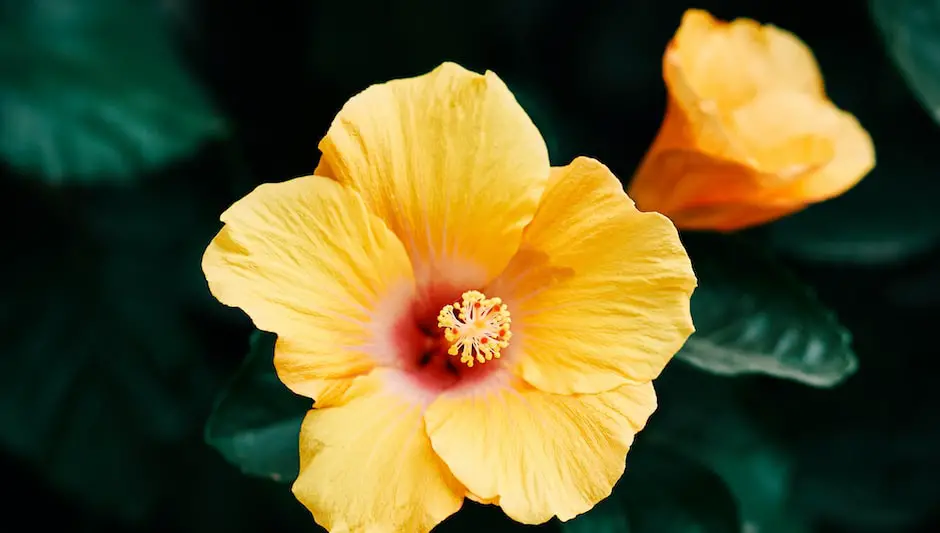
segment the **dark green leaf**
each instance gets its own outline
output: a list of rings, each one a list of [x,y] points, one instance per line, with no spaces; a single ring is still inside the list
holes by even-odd
[[[278,379],[273,364],[274,342],[276,337],[271,333],[255,332],[252,338],[250,352],[234,380],[220,399],[206,427],[206,441],[245,473],[290,483],[297,477],[299,466],[299,434],[303,418],[312,405],[312,401],[294,394]]]
[[[889,53],[894,60],[918,99],[936,121],[940,121],[940,4],[934,0],[870,0],[871,13],[881,33]]]
[[[0,116],[0,155],[16,167],[52,183],[69,182],[127,181],[140,172],[192,153],[202,141],[223,131],[222,123],[201,90],[187,74],[175,51],[157,12],[149,3],[119,0],[0,0]]]
[[[692,462],[701,465],[718,475],[734,497],[744,531],[756,531],[762,533],[809,533],[810,529],[803,529],[803,517],[789,507],[791,492],[791,460],[781,446],[762,425],[766,418],[780,410],[774,401],[765,402],[756,414],[750,407],[757,403],[745,394],[753,380],[705,374],[685,365],[669,365],[656,382],[659,408],[637,441],[671,449],[685,456],[684,463]],[[628,457],[642,457],[638,446]]]
[[[648,448],[631,452],[626,472],[618,491],[626,501],[631,531],[635,533],[741,533],[736,503],[724,483],[717,475],[700,465],[662,448]]]
[[[672,451],[667,447],[651,445],[640,439],[628,456],[626,471],[610,496],[588,512],[562,525],[564,533],[740,533],[741,527],[734,498],[720,478],[702,465]]]
[[[830,387],[840,382],[855,371],[858,363],[850,345],[850,335],[808,290],[766,255],[736,239],[721,237],[703,237],[690,250],[699,285],[692,297],[691,308],[696,330],[679,353],[679,358],[702,369],[721,375],[764,374],[793,380],[819,387]]]
[[[77,211],[70,216],[81,219],[95,241],[109,252],[109,259],[98,266],[108,271],[102,274],[104,282],[113,285],[114,294],[121,294],[120,283],[127,283],[128,278],[151,281],[139,286],[135,290],[149,290],[161,299],[171,298],[185,303],[187,307],[241,318],[241,314],[220,305],[209,293],[201,267],[201,258],[210,240],[222,228],[218,215],[233,202],[244,187],[236,187],[230,182],[238,170],[228,159],[227,147],[212,143],[197,157],[163,169],[154,178],[147,178],[131,187],[101,185],[93,187],[70,187],[64,190]]]
[[[897,263],[927,251],[940,240],[940,218],[936,214],[936,199],[940,197],[940,181],[936,180],[932,155],[918,146],[922,138],[912,136],[875,144],[879,147],[877,167],[855,187],[840,197],[818,204],[768,226],[770,244],[783,253],[811,262],[868,265]],[[940,142],[940,135],[933,131],[929,142]]]
[[[940,257],[930,262],[918,271],[906,273],[903,277],[895,280],[885,288],[885,294],[893,304],[900,307],[928,309],[940,307]]]
[[[561,528],[564,533],[630,533],[631,530],[625,505],[616,495],[605,499],[588,512],[562,524]]]
[[[913,531],[917,524],[936,510],[940,495],[936,474],[940,469],[940,460],[936,452],[940,444],[940,431],[935,424],[925,424],[921,418],[912,423],[894,422],[888,427],[836,427],[808,437],[801,445],[794,475],[793,504],[810,513],[833,523],[844,524],[846,531]]]
[[[79,502],[128,521],[142,518],[166,493],[178,473],[167,462],[175,447],[198,429],[210,406],[213,378],[205,363],[203,342],[188,322],[183,303],[165,287],[177,285],[175,259],[181,248],[163,249],[164,241],[150,240],[146,260],[139,250],[105,245],[79,215],[81,209],[58,194],[25,182],[1,183],[3,196],[18,200],[0,213],[4,227],[10,228],[5,245],[12,253],[2,266],[8,285],[0,304],[0,320],[5,326],[0,365],[0,445],[35,468],[44,479]],[[115,264],[136,265],[138,269],[118,268]]]

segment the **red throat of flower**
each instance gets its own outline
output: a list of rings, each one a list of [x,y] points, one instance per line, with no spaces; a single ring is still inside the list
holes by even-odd
[[[507,306],[498,298],[488,298],[481,292],[473,290],[463,292],[459,289],[434,287],[413,302],[409,313],[402,317],[395,329],[398,363],[415,385],[428,392],[439,393],[479,383],[502,365],[502,351],[509,346],[511,318]]]

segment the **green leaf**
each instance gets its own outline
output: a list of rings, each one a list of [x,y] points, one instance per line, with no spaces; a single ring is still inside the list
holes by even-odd
[[[870,0],[871,14],[880,31],[888,51],[918,99],[936,121],[940,121],[940,4],[933,0]]]
[[[644,432],[628,455],[624,474],[611,495],[585,514],[561,524],[563,533],[740,533],[741,528],[738,508],[734,496],[721,478],[703,464],[675,451],[657,435],[647,439]]]
[[[625,505],[617,496],[611,496],[602,501],[591,510],[567,522],[563,522],[561,526],[563,533],[630,533],[631,530]]]
[[[277,378],[273,363],[275,335],[257,331],[252,336],[249,354],[232,383],[220,398],[206,428],[205,435],[207,442],[218,450],[226,459],[240,468],[244,473],[289,483],[297,478],[299,466],[299,435],[304,416],[312,405],[312,401],[294,394]]]
[[[190,78],[175,51],[158,13],[149,3],[119,0],[0,0],[0,116],[0,155],[17,168],[51,183],[125,181],[140,173],[193,153],[200,143],[223,132],[223,124],[199,86]]]
[[[586,513],[561,524],[563,533],[740,533],[741,529],[735,500],[720,477],[700,464],[663,446],[651,445],[641,439],[628,456],[625,473],[610,496]]]
[[[809,207],[804,211],[782,219],[768,226],[769,244],[782,253],[804,260],[818,263],[868,265],[892,264],[907,260],[929,250],[940,241],[940,218],[936,214],[936,198],[940,197],[940,183],[935,176],[935,163],[923,147],[940,140],[938,132],[932,130],[926,140],[919,134],[902,132],[894,134],[892,139],[879,143],[877,167],[855,187],[840,197]]]
[[[749,395],[756,380],[733,379],[725,376],[704,374],[687,365],[669,365],[656,382],[659,408],[638,440],[659,447],[665,447],[683,455],[685,463],[695,463],[718,475],[734,497],[744,532],[766,533],[808,533],[813,530],[806,526],[805,517],[790,505],[793,492],[793,461],[782,444],[777,442],[764,424],[781,411],[775,402],[761,402],[767,388],[758,385],[755,396]],[[640,457],[638,447],[628,458],[628,466],[632,456]],[[753,409],[754,404],[761,404],[762,410]]]
[[[681,359],[704,370],[720,375],[762,374],[794,380],[817,387],[832,387],[856,371],[857,361],[850,345],[850,335],[808,289],[766,255],[737,239],[716,236],[705,237],[689,246],[699,285],[692,297],[691,308],[696,331],[677,355]]]
[[[893,305],[903,308],[917,308],[925,310],[940,308],[940,256],[938,258],[928,262],[916,270],[906,272],[897,279],[891,281],[885,288],[885,294]]]
[[[616,491],[626,501],[631,533],[740,533],[741,527],[735,500],[720,477],[703,466],[665,448],[636,446],[628,458],[626,472]]]
[[[802,438],[793,486],[793,505],[828,523],[842,525],[844,531],[916,531],[926,518],[936,513],[940,492],[936,476],[940,463],[936,452],[940,445],[940,431],[932,420],[936,410],[916,408],[924,418],[910,416],[910,420],[893,420],[877,426],[854,422],[850,425],[836,423],[822,431]],[[917,384],[909,387],[922,397],[925,393]],[[931,406],[936,405],[936,394],[930,396]]]
[[[44,481],[91,509],[122,520],[135,521],[148,515],[182,477],[178,446],[200,428],[210,406],[214,377],[205,362],[203,341],[184,313],[186,306],[169,287],[178,285],[176,258],[194,244],[178,238],[142,241],[138,250],[104,242],[80,213],[83,200],[24,181],[0,182],[0,195],[18,200],[0,212],[0,224],[9,229],[5,247],[12,252],[0,267],[8,284],[0,305],[0,320],[5,326],[0,359],[0,446],[31,466]],[[163,213],[179,216],[170,205]],[[186,190],[171,182],[181,197]],[[133,218],[123,217],[128,226],[133,226]],[[133,270],[115,265],[136,265]]]

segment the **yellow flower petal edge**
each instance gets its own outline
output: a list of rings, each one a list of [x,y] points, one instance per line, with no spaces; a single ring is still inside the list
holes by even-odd
[[[491,71],[481,76],[452,63],[446,63],[426,75],[374,85],[351,99],[340,111],[320,145],[323,156],[319,170],[360,192],[371,212],[383,219],[408,250],[420,285],[444,271],[451,280],[479,286],[500,272],[515,252],[523,230],[535,212],[550,171],[547,149],[539,132],[503,82]]]
[[[630,185],[629,192],[643,211],[658,211],[670,217],[679,228],[731,231],[765,223],[844,193],[870,172],[876,162],[871,137],[851,114],[838,109],[826,96],[818,66],[809,48],[791,33],[747,19],[725,23],[700,10],[689,10],[664,55],[663,70],[669,96],[666,114],[659,132]]]
[[[203,258],[203,268],[211,292],[221,303],[242,308],[260,329],[278,334],[274,358],[280,378],[294,391],[314,398],[325,386],[324,379],[353,377],[369,372],[375,365],[388,362],[392,356],[377,337],[386,337],[392,324],[382,318],[396,315],[384,307],[401,299],[393,296],[414,292],[413,272],[403,246],[378,218],[368,212],[360,196],[329,178],[310,176],[279,183],[262,185],[229,208],[221,217],[225,226],[211,242]]]
[[[787,140],[791,141],[802,138],[824,139],[828,141],[826,157],[818,157],[823,164],[803,169],[789,169],[792,175],[797,177],[772,194],[772,199],[787,200],[796,197],[805,203],[817,202],[840,195],[853,187],[874,167],[874,148],[871,138],[854,116],[835,107],[831,102],[817,100],[801,94],[787,93],[772,93],[761,97],[736,111],[734,119],[739,135],[749,143],[756,144],[760,138],[773,139],[774,135],[787,138],[780,141],[779,147],[784,147]],[[795,145],[790,151],[798,149]]]
[[[794,34],[770,24],[764,25],[750,19],[740,18],[730,22],[720,21],[704,10],[692,9],[686,11],[664,58],[664,76],[669,87],[680,85],[687,88],[693,98],[684,100],[684,91],[673,91],[683,108],[700,108],[703,101],[712,102],[716,108],[731,109],[747,103],[758,95],[777,90],[798,92],[819,98],[825,98],[824,85],[818,64],[810,49]]]
[[[378,369],[368,376],[357,378],[345,394],[340,406],[315,409],[308,413],[301,428],[300,474],[293,486],[293,493],[312,513],[317,523],[333,533],[342,532],[396,533],[404,532],[425,533],[461,508],[465,491],[431,448],[424,424],[421,405],[404,403],[400,396],[390,393],[385,386],[390,371]]]
[[[540,390],[561,394],[603,392],[631,382],[644,383],[656,378],[694,330],[689,307],[696,281],[692,267],[673,224],[663,215],[638,211],[615,176],[602,163],[581,156],[565,167],[555,168],[539,209],[526,231],[518,254],[487,291],[502,295],[513,315],[513,336],[506,354],[513,371]]]
[[[611,391],[593,395],[557,395],[543,393],[518,381],[486,394],[460,398],[441,397],[427,409],[425,417],[432,446],[454,474],[478,499],[489,500],[498,499],[500,507],[514,520],[527,524],[541,524],[555,516],[564,521],[586,512],[609,495],[625,469],[625,457],[636,433],[641,430],[656,407],[656,399],[652,383],[625,385]]]

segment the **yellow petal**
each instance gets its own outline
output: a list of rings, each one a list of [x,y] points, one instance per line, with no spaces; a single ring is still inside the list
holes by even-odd
[[[486,293],[502,297],[511,312],[513,335],[505,356],[518,375],[541,390],[559,393],[593,393],[609,390],[630,381],[644,384],[657,376],[693,330],[689,307],[690,297],[696,283],[688,257],[671,222],[659,213],[640,213],[607,168],[593,159],[579,158],[566,167],[555,169],[537,214],[526,231],[518,254]]]
[[[755,171],[762,174],[772,174],[776,180],[766,180],[765,187],[779,186],[820,168],[832,160],[835,154],[829,123],[840,111],[826,101],[796,92],[771,92],[762,95],[730,113],[729,128],[745,159]]]
[[[514,520],[529,524],[543,523],[555,515],[565,521],[587,511],[608,495],[624,470],[626,454],[636,433],[641,430],[656,407],[655,394],[651,383],[624,386],[611,391],[594,395],[558,395],[541,392],[519,382],[490,392],[484,396],[452,398],[444,396],[435,401],[424,415],[433,448],[470,492],[484,501],[498,499],[500,507]]]
[[[704,10],[691,9],[684,14],[681,24],[667,50],[664,60],[664,75],[668,86],[685,86],[695,97],[694,101],[682,97],[679,102],[685,107],[698,107],[704,100],[721,109],[730,109],[743,104],[762,92],[773,90],[795,91],[823,98],[824,88],[818,65],[810,49],[794,34],[771,25],[762,25],[750,19],[737,19],[729,23],[717,20]]]
[[[735,113],[735,123],[739,138],[753,145],[763,142],[765,150],[772,151],[772,139],[790,138],[789,145],[777,145],[776,157],[788,159],[794,163],[802,160],[803,169],[793,168],[794,179],[784,181],[780,189],[773,194],[773,199],[787,201],[817,202],[838,196],[856,185],[875,165],[875,148],[870,136],[851,114],[841,110],[827,100],[819,100],[795,93],[776,93],[763,96]],[[815,139],[816,148],[803,148],[816,151],[815,156],[795,147],[796,139]]]
[[[685,229],[700,230],[732,231],[742,228],[754,226],[772,221],[799,211],[805,208],[808,204],[798,203],[773,205],[744,203],[716,203],[684,208],[670,213],[670,218],[677,226]]]
[[[761,176],[748,166],[687,149],[671,149],[651,153],[644,161],[630,185],[629,193],[641,210],[663,212],[678,228],[729,231],[771,221],[804,208],[807,204],[795,194],[789,199],[773,196],[781,190],[774,176]]]
[[[311,379],[303,381],[302,387],[304,395],[316,399],[315,404],[317,408],[327,407],[341,404],[344,400],[347,392],[355,382],[357,378],[339,378],[335,379]]]
[[[332,533],[398,533],[403,532],[426,533],[461,507],[465,490],[455,479],[431,448],[422,417],[422,406],[404,402],[384,386],[390,371],[379,369],[369,375],[357,378],[337,406],[311,410],[305,418],[300,435],[300,474],[293,486],[294,495],[312,512],[315,521]]]
[[[297,393],[313,397],[325,386],[319,380],[355,376],[369,371],[376,363],[391,357],[381,347],[390,327],[388,317],[396,315],[390,307],[406,304],[402,294],[413,292],[414,280],[404,247],[379,218],[368,213],[360,196],[329,178],[310,176],[275,184],[262,185],[229,208],[221,217],[225,226],[208,247],[202,265],[212,294],[224,304],[242,308],[260,329],[279,334],[275,350],[275,364],[282,380]]]
[[[477,503],[485,505],[499,505],[499,497],[489,498],[482,498],[472,493],[468,492],[466,495],[466,498]]]
[[[765,194],[765,182],[755,177],[753,170],[742,164],[705,153],[690,146],[677,145],[673,147],[651,150],[630,182],[628,194],[635,201],[638,208],[644,211],[655,211],[665,214],[680,227],[674,215],[681,209],[719,203],[745,202]]]
[[[426,75],[372,86],[345,103],[320,145],[323,156],[320,167],[360,193],[371,211],[381,217],[406,246],[421,285],[432,276],[446,276],[449,282],[471,287],[480,285],[500,272],[517,248],[524,226],[532,219],[549,174],[548,151],[538,131],[503,82],[493,72],[479,75],[448,62]]]

